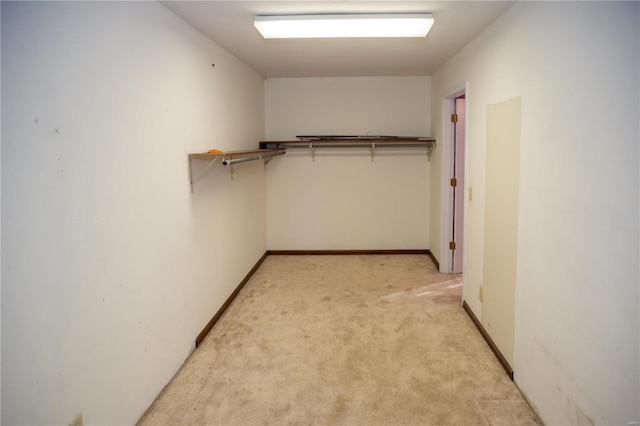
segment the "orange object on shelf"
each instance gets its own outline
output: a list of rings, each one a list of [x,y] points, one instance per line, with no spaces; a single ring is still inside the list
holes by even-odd
[[[208,153],[213,154],[218,153],[222,153],[222,151],[217,149],[212,149],[208,151]]]

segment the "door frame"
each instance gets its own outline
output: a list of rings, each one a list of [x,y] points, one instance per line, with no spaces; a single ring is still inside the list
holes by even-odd
[[[440,235],[440,255],[441,259],[439,269],[440,273],[451,273],[453,256],[448,244],[452,239],[452,230],[455,213],[452,208],[453,198],[450,182],[454,159],[452,146],[454,142],[454,133],[450,117],[455,111],[455,99],[461,96],[465,95],[465,135],[466,139],[464,150],[465,163],[464,168],[464,176],[467,177],[468,140],[469,82],[466,81],[442,93],[442,128],[442,160],[441,164]],[[463,275],[466,268],[466,244],[463,244]],[[467,213],[464,208],[463,234],[466,234]],[[466,197],[463,197],[462,205],[466,205]]]

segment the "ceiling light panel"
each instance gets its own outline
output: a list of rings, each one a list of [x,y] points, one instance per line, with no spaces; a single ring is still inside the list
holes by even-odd
[[[299,15],[277,16],[256,16],[254,25],[265,39],[280,38],[351,38],[374,37],[425,37],[433,24],[432,14],[422,13],[420,14],[351,14],[329,15]]]

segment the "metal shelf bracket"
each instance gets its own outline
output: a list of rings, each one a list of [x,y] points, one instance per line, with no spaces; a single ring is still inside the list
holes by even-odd
[[[189,169],[191,188],[191,192],[193,192],[193,185],[204,176],[206,175],[220,158],[218,157],[214,157],[209,163],[201,172],[196,178],[193,178],[192,169],[192,164],[193,158],[189,158]]]
[[[315,162],[315,150],[312,142],[311,144],[310,142],[309,146],[311,154],[312,160],[312,162]]]
[[[265,166],[274,156],[283,155],[285,154],[285,150],[280,152],[260,154],[258,155],[236,159],[223,159],[222,164],[225,166],[230,165],[231,180],[233,180],[233,175],[236,170],[242,165],[241,163],[263,159],[265,162]],[[239,164],[241,165],[236,166],[234,171],[234,165],[236,165]]]

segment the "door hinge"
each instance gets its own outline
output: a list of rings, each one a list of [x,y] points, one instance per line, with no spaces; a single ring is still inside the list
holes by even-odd
[[[451,243],[450,241],[449,247],[451,250],[455,250],[456,246],[456,243],[452,241]]]
[[[451,114],[451,122],[455,123],[458,122],[458,114]]]
[[[457,186],[457,180],[456,178],[452,178],[450,181],[450,186],[455,187]]]

